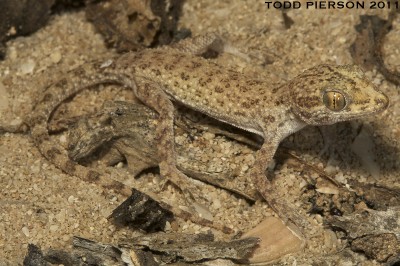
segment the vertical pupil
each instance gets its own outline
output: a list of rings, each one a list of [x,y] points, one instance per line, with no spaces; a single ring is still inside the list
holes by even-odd
[[[333,106],[335,110],[336,108],[336,93],[334,93],[333,96]]]
[[[333,91],[327,91],[323,96],[323,102],[327,108],[333,111],[338,111],[342,110],[345,107],[346,103],[345,101],[346,99],[342,93]]]

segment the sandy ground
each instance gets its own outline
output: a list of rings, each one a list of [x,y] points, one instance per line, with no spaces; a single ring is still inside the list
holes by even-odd
[[[33,144],[29,134],[4,133],[0,138],[0,265],[12,265],[21,264],[29,242],[45,248],[68,248],[74,235],[108,243],[117,243],[119,238],[138,234],[126,228],[119,229],[109,223],[105,217],[124,199],[111,195],[96,186],[87,184],[63,173],[45,160]],[[286,29],[280,12],[266,7],[263,1],[214,1],[208,0],[190,1],[185,4],[180,25],[191,30],[195,35],[210,31],[217,31],[230,43],[250,55],[253,61],[249,61],[227,55],[216,59],[222,64],[234,66],[247,75],[270,80],[272,87],[293,77],[305,69],[320,63],[343,64],[352,63],[349,47],[356,37],[355,25],[359,23],[359,14],[378,15],[386,19],[389,10],[374,11],[370,10],[294,10],[287,13],[295,21],[291,29]],[[83,12],[79,11],[53,16],[48,25],[31,36],[18,38],[9,42],[7,57],[0,64],[0,116],[2,124],[18,123],[31,109],[34,102],[44,85],[64,72],[92,59],[108,57],[114,53],[105,48],[101,37],[86,20]],[[356,178],[364,182],[374,182],[399,187],[398,173],[400,153],[400,129],[399,88],[388,82],[376,70],[366,73],[378,87],[390,97],[391,105],[383,114],[346,125],[355,128],[362,122],[374,144],[373,153],[377,157],[375,170],[369,170],[343,143],[341,148],[347,154],[346,161],[330,162],[317,156],[323,140],[318,132],[312,129],[289,138],[288,142],[307,162],[324,167],[333,164],[337,175],[347,178]],[[247,231],[272,213],[263,202],[251,206],[227,193],[208,186],[209,190],[224,204],[214,209],[216,217],[220,217],[238,231]],[[334,252],[341,242],[323,228],[320,217],[309,217],[316,227],[313,240],[308,247],[309,254],[319,255]],[[398,17],[385,45],[385,60],[390,67],[400,69],[400,57],[399,42],[400,21]],[[275,174],[285,180],[279,188],[284,196],[296,180],[298,172],[290,166],[283,165]],[[170,229],[186,232],[198,232],[204,230],[199,226],[177,219],[177,226]],[[306,264],[306,255],[294,254],[285,258],[286,263]],[[81,94],[89,104],[94,104],[101,93],[92,91]],[[234,150],[239,144],[226,145],[227,140],[222,140],[221,149]],[[254,152],[242,145],[243,157]],[[151,176],[142,182],[151,187],[153,183]],[[247,167],[251,167],[250,160],[244,159],[238,162],[248,163]],[[125,99],[124,93],[114,98]],[[271,63],[264,65],[260,57]],[[376,263],[369,261],[364,265]]]

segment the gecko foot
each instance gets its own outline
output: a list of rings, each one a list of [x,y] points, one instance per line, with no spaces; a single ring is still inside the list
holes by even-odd
[[[187,209],[185,213],[188,219],[198,224],[214,228],[220,230],[224,232],[231,232],[231,229],[223,225],[216,222],[212,221],[212,215],[205,206],[198,203],[198,199],[208,200],[199,193],[200,190],[196,185],[192,184],[189,178],[178,169],[177,169],[175,165],[170,163],[166,161],[164,161],[159,164],[161,177],[162,176],[166,181],[170,181],[176,186],[180,189],[184,196],[187,205]]]
[[[291,206],[292,204],[276,192],[276,190],[271,183],[266,177],[265,175],[260,172],[255,173],[255,179],[258,190],[261,195],[272,209],[286,225],[291,225],[295,226],[300,230],[298,235],[304,237],[306,232],[311,228],[311,224],[307,220],[298,210]]]
[[[167,162],[161,162],[159,165],[160,169],[160,173],[163,178],[165,178],[165,182],[170,181],[177,187],[178,187],[183,194],[185,199],[188,203],[195,201],[199,199],[208,200],[204,197],[198,193],[199,189],[196,185],[191,182],[189,177],[188,177],[173,165]]]

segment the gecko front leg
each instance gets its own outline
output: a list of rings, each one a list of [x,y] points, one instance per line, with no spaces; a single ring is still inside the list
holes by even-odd
[[[262,146],[256,153],[256,159],[253,167],[250,172],[250,176],[252,177],[253,181],[262,197],[266,200],[268,204],[284,222],[286,224],[292,223],[297,226],[300,230],[304,232],[306,228],[310,228],[309,224],[304,217],[303,217],[294,209],[288,203],[282,196],[278,195],[271,183],[267,178],[265,174],[266,166],[268,166],[271,162],[279,144],[279,142],[272,141],[268,142],[266,141]]]
[[[294,209],[279,195],[273,187],[271,183],[267,178],[265,174],[266,166],[268,166],[272,160],[281,140],[277,136],[275,132],[271,132],[263,131],[264,143],[260,149],[256,152],[256,159],[252,169],[250,175],[259,192],[269,205],[286,224],[290,222],[296,225],[301,229],[309,227],[308,222]],[[248,57],[233,47],[225,44],[219,35],[213,33],[209,33],[204,35],[198,36],[188,40],[181,41],[172,47],[180,51],[196,55],[200,55],[204,53],[208,50],[212,50],[218,52],[227,52],[248,60]],[[304,127],[304,123],[292,122],[288,122],[285,127],[296,129]],[[268,125],[268,118],[263,124]],[[268,129],[269,127],[260,126],[264,128]]]

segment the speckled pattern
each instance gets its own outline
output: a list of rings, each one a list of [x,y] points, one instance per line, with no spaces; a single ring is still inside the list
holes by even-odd
[[[384,110],[388,105],[388,98],[370,83],[359,68],[347,65],[343,66],[320,65],[307,70],[283,86],[271,89],[267,80],[258,80],[250,79],[237,72],[222,67],[197,55],[221,41],[213,34],[207,34],[190,40],[186,40],[172,48],[149,49],[138,53],[128,53],[118,58],[98,63],[84,65],[72,71],[45,91],[43,98],[36,107],[29,122],[34,140],[44,156],[67,173],[78,176],[87,181],[97,183],[106,188],[112,188],[124,195],[130,195],[130,189],[123,184],[105,177],[94,171],[79,165],[69,159],[65,150],[50,140],[47,130],[47,123],[52,112],[61,102],[85,88],[102,83],[116,83],[132,89],[137,97],[144,103],[158,112],[160,122],[157,132],[159,142],[160,172],[162,176],[180,186],[189,202],[199,197],[196,188],[183,173],[177,170],[173,129],[174,111],[173,100],[222,121],[260,135],[264,138],[264,143],[256,155],[256,162],[251,170],[249,182],[256,183],[260,193],[283,220],[293,222],[301,228],[307,227],[307,223],[296,213],[295,209],[287,205],[284,200],[279,199],[264,174],[265,169],[270,162],[279,144],[284,138],[308,125],[325,125],[370,115]],[[345,104],[340,111],[332,111],[324,104],[323,95],[328,91],[335,91],[344,97]],[[225,230],[225,227],[197,217],[191,220]]]

